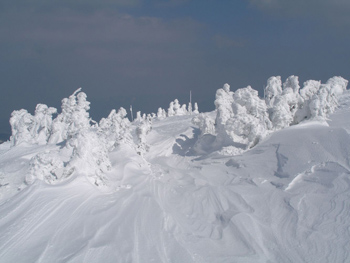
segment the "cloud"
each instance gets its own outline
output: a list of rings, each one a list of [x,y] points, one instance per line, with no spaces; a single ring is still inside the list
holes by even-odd
[[[134,48],[145,47],[156,51],[160,46],[164,49],[177,48],[191,43],[196,40],[197,32],[201,25],[190,19],[182,19],[167,21],[153,17],[134,17],[129,15],[121,14],[115,11],[99,11],[92,13],[78,13],[66,10],[55,13],[46,13],[42,14],[34,12],[23,12],[15,14],[11,13],[1,18],[0,32],[1,38],[0,43],[17,44],[25,49],[32,48],[36,50],[63,50],[73,52],[77,51],[80,55],[84,53],[82,50],[97,50],[103,59],[107,54],[109,58],[113,58],[110,53],[120,53]],[[15,17],[18,19],[11,19]]]
[[[176,7],[183,6],[185,4],[189,2],[189,0],[165,0],[167,1],[161,0],[155,0],[154,4],[155,4],[156,7]]]
[[[100,1],[92,0],[75,0],[74,2],[70,0],[53,0],[49,1],[45,0],[31,0],[29,4],[27,0],[11,0],[1,4],[5,7],[16,7],[16,10],[22,6],[33,8],[43,7],[62,7],[66,6],[73,7],[80,7],[89,6],[89,5],[102,7],[106,5],[118,7],[136,7],[141,5],[142,0],[98,0]]]
[[[162,96],[165,104],[174,99],[175,94],[181,95],[183,89],[187,96],[187,90],[193,83],[193,70],[199,71],[203,66],[201,62],[201,52],[196,49],[196,43],[201,41],[202,25],[191,19],[165,19],[154,17],[123,14],[115,10],[98,10],[85,12],[69,9],[62,9],[45,11],[36,9],[13,9],[0,16],[0,70],[3,76],[0,82],[4,95],[1,99],[0,108],[0,117],[7,118],[12,110],[22,108],[33,109],[37,103],[45,103],[59,108],[60,99],[67,96],[77,88],[81,86],[91,99],[93,108],[92,112],[97,112],[98,118],[106,115],[108,110],[119,106],[127,107],[133,95],[140,97],[137,105],[147,112],[156,110],[157,105],[151,97],[157,95],[158,100]]]
[[[245,45],[245,41],[241,40],[236,40],[226,36],[218,34],[213,37],[214,44],[219,48],[233,48],[242,47]]]
[[[292,1],[288,0],[248,0],[252,7],[256,7],[271,14],[281,17],[290,17],[296,16],[314,19],[328,23],[338,26],[350,26],[350,16],[348,15],[350,11],[350,1],[346,0],[296,0]]]

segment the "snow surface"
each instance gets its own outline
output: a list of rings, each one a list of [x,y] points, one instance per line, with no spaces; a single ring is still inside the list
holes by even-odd
[[[66,181],[51,185],[37,179],[30,186],[24,183],[29,170],[31,158],[41,152],[58,151],[64,147],[60,144],[35,145],[21,144],[13,148],[8,141],[0,146],[0,262],[199,262],[349,262],[350,234],[350,119],[350,95],[347,90],[340,99],[340,108],[325,122],[308,121],[274,132],[252,149],[236,156],[226,156],[221,152],[214,152],[203,155],[196,155],[192,148],[201,132],[191,124],[192,117],[188,115],[171,117],[153,122],[151,131],[146,135],[149,151],[139,155],[127,145],[123,145],[110,152],[111,168],[105,175],[106,185],[98,188],[84,174],[75,174]]]

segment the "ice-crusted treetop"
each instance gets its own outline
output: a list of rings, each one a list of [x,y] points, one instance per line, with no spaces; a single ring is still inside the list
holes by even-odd
[[[272,76],[274,77],[270,77],[267,81],[267,84],[265,90],[265,100],[267,107],[273,107],[274,102],[277,96],[281,94],[282,92],[282,84],[281,77],[279,76]]]
[[[283,84],[283,92],[284,92],[289,89],[291,89],[293,93],[298,93],[300,88],[299,83],[299,81],[298,76],[297,76],[291,75],[293,76],[289,76]]]
[[[217,111],[216,124],[219,125],[225,124],[227,120],[233,116],[234,114],[232,108],[233,98],[233,94],[234,94],[230,89],[230,85],[226,83],[224,85],[222,89],[218,89],[216,92],[216,98],[214,103],[216,107]]]
[[[52,123],[52,133],[49,140],[50,143],[57,143],[65,140],[69,137],[72,136],[81,130],[89,128],[91,119],[90,119],[88,110],[90,109],[90,102],[87,101],[87,96],[80,88],[67,98],[62,99],[62,111]]]
[[[340,95],[345,91],[349,81],[339,76],[336,76],[331,78],[326,82],[326,86],[328,90],[329,88],[330,93],[336,95],[334,96],[338,96]]]
[[[127,113],[125,109],[121,107],[118,112],[114,109],[112,110],[107,118],[102,118],[99,123],[99,132],[100,136],[106,140],[107,147],[110,151],[116,146],[122,143],[129,143],[133,140],[130,131],[130,122],[127,117]]]
[[[307,100],[311,99],[313,95],[317,93],[321,85],[321,81],[309,80],[305,82],[304,81],[303,87],[300,91],[300,93],[301,97],[305,100]]]
[[[331,77],[326,83],[321,85],[317,93],[312,96],[309,103],[309,110],[311,115],[310,118],[319,119],[326,119],[328,115],[335,111],[335,110],[338,105],[338,97],[345,91],[348,84],[347,80],[341,77]]]
[[[18,111],[13,111],[11,115],[10,122],[12,133],[10,140],[12,143],[12,145],[17,145],[23,142],[34,144],[46,144],[50,135],[52,127],[52,115],[56,113],[57,110],[44,104],[38,104],[36,107],[34,116],[27,112],[27,110],[22,109]]]

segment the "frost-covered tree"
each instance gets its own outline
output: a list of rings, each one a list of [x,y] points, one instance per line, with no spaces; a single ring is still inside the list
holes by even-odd
[[[112,150],[118,145],[122,143],[126,143],[131,144],[132,140],[130,129],[130,122],[127,117],[127,113],[124,108],[120,108],[117,113],[115,109],[111,111],[107,118],[102,118],[99,123],[99,135],[105,138],[107,145],[108,150]]]
[[[270,113],[270,118],[273,125],[274,129],[279,130],[277,129],[282,129],[290,125],[293,121],[293,116],[290,111],[290,110],[286,97],[282,96],[278,96],[274,101],[274,105]]]
[[[192,115],[192,104],[190,101],[188,104],[188,114],[191,115]]]
[[[137,148],[137,152],[141,155],[148,151],[149,151],[150,146],[147,143],[146,135],[152,130],[152,120],[151,118],[147,118],[147,119],[143,121],[137,126],[136,130],[136,134],[139,141]]]
[[[158,119],[162,119],[166,118],[166,111],[160,107],[159,106],[157,113],[157,117]]]
[[[68,140],[67,147],[72,147],[72,155],[67,167],[79,173],[87,175],[90,181],[95,185],[100,186],[105,184],[105,179],[103,175],[106,172],[111,169],[111,164],[109,158],[107,145],[101,141],[101,139],[95,131],[87,129],[84,129],[77,133]]]
[[[345,91],[348,84],[348,81],[341,77],[333,77],[326,82],[326,84],[321,85],[317,93],[310,99],[309,107],[311,115],[310,117],[314,119],[325,119],[329,114],[333,113],[338,105],[338,99],[341,94]]]
[[[175,99],[173,105],[174,116],[175,115],[180,115],[181,107],[180,103],[179,103],[178,99]]]
[[[303,87],[299,92],[303,102],[302,104],[296,112],[294,118],[294,123],[296,124],[301,122],[302,121],[311,117],[310,104],[309,106],[312,97],[318,92],[321,86],[321,81],[309,80],[303,83]]]
[[[12,145],[17,145],[23,142],[31,144],[46,144],[50,135],[51,131],[52,121],[52,115],[56,113],[56,109],[48,106],[44,104],[37,104],[34,116],[27,112],[26,110],[22,109],[18,111],[14,111],[11,116],[10,122],[12,133],[10,140],[12,143]]]
[[[260,99],[257,91],[248,86],[248,87],[240,89],[235,92],[233,96],[233,101],[232,105],[233,115],[230,119],[228,119],[225,125],[225,132],[230,138],[234,143],[238,143],[246,145],[247,149],[255,145],[268,134],[271,127],[271,123],[268,117],[266,104],[264,100]]]
[[[207,134],[210,134],[215,135],[215,121],[207,115],[202,113],[201,113],[192,118],[192,123],[195,125],[199,128],[201,132],[200,136]]]
[[[34,126],[34,118],[31,114],[26,111],[28,110],[20,109],[22,110],[17,110],[12,112],[11,117],[9,122],[10,122],[12,133],[10,140],[13,146],[15,146],[23,142],[32,143],[33,143],[32,132],[32,130]]]
[[[137,111],[136,115],[136,119],[133,121],[137,122],[141,122],[143,119],[141,112],[142,111]]]
[[[232,107],[233,101],[233,95],[234,93],[230,91],[230,85],[226,83],[227,84],[224,84],[223,88],[216,91],[216,98],[214,103],[216,107],[216,111],[217,113],[215,121],[215,123],[217,131],[217,141],[219,141],[219,144],[224,143],[231,140],[226,132],[226,131],[225,127],[228,120],[232,118],[234,115]]]
[[[195,101],[194,106],[193,114],[199,114],[199,110],[198,105]]]
[[[282,94],[282,84],[281,77],[279,76],[272,76],[267,80],[267,84],[264,92],[265,97],[265,101],[268,108],[272,108],[275,102],[275,99]]]
[[[299,91],[300,90],[299,81],[297,76],[291,75],[293,76],[288,77],[284,83],[283,82],[283,87],[282,96],[286,97],[287,104],[289,105],[290,112],[294,119],[295,112],[302,106],[302,105],[304,101],[302,97],[300,96]]]
[[[36,107],[34,117],[34,125],[32,129],[32,136],[37,143],[41,144],[45,144],[47,143],[51,133],[52,125],[52,115],[57,113],[57,109],[52,107],[48,107],[47,105],[43,104],[38,104]]]
[[[29,174],[25,176],[25,181],[27,184],[31,184],[37,179],[44,181],[49,184],[54,184],[59,182],[66,177],[70,175],[68,170],[65,170],[64,163],[60,158],[60,156],[54,154],[49,152],[44,152],[38,154],[31,159],[30,163]]]
[[[170,117],[175,115],[174,106],[174,102],[170,102],[167,114],[169,118]]]
[[[176,115],[187,115],[188,113],[186,105],[187,104],[183,104],[179,110],[177,111]]]
[[[300,89],[300,94],[304,101],[310,100],[313,96],[313,95],[317,94],[317,93],[321,86],[321,81],[309,80],[305,82],[304,81],[303,87],[304,88]]]
[[[51,135],[49,141],[51,143],[57,143],[65,140],[70,137],[74,136],[78,131],[85,129],[90,128],[90,119],[88,111],[90,108],[89,104],[91,103],[86,100],[87,97],[85,93],[81,92],[81,88],[73,93],[70,97],[62,100],[62,112],[54,120],[52,124],[52,130]]]
[[[280,77],[272,77],[268,80],[268,85],[266,86],[270,88],[265,90],[265,101],[268,107],[270,119],[275,129],[281,129],[295,123],[294,117],[297,111],[301,108],[303,104],[303,100],[299,93],[300,86],[299,85],[298,77],[292,75],[286,79],[286,80],[283,84],[282,92],[280,92]],[[271,84],[269,84],[270,80]]]
[[[197,138],[197,140],[195,144],[192,149],[195,153],[200,154],[204,154],[214,150],[217,145],[215,145],[216,132],[215,127],[215,119],[210,115],[212,114],[204,113],[199,113],[201,114],[196,114],[192,119],[192,123],[199,128],[200,132],[200,133]]]

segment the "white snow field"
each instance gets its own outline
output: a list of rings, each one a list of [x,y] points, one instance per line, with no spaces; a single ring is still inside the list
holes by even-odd
[[[32,144],[22,143],[13,147],[9,141],[0,145],[0,263],[57,262],[84,262],[88,263],[131,262],[176,262],[180,263],[249,262],[350,262],[350,118],[350,95],[347,90],[340,98],[338,109],[324,121],[306,121],[271,133],[252,148],[239,155],[227,155],[222,151],[209,151],[205,154],[196,154],[193,148],[201,131],[191,123],[192,115],[175,116],[153,120],[152,130],[145,136],[150,149],[139,155],[129,144],[122,144],[108,153],[111,168],[100,177],[103,183],[94,183],[86,171],[73,173],[65,179],[50,183],[46,180],[29,180],[28,175],[33,157],[39,153],[48,153],[67,162],[69,158],[65,157],[64,144]]]

